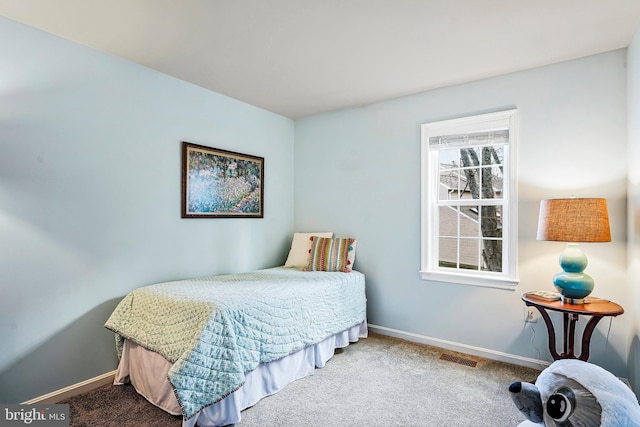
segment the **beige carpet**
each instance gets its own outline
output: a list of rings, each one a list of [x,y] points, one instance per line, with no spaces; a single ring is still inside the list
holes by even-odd
[[[380,335],[373,334],[336,354],[323,369],[316,369],[315,375],[296,381],[277,394],[266,398],[242,413],[242,420],[238,427],[272,427],[276,426],[299,427],[334,426],[474,426],[516,426],[525,419],[514,406],[509,395],[508,386],[512,381],[533,381],[539,371],[448,351]],[[72,426],[180,426],[180,417],[173,417],[156,408],[137,395],[131,386],[106,386],[69,400]],[[443,354],[475,363],[475,367],[440,359]]]

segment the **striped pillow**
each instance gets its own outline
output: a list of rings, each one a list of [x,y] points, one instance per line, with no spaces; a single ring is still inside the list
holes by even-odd
[[[324,238],[313,236],[310,252],[310,260],[306,270],[311,271],[344,272],[351,272],[355,259],[356,239],[350,238]]]

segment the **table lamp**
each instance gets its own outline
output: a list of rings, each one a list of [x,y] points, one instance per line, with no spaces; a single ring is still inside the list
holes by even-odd
[[[584,272],[588,262],[586,257],[578,245],[579,242],[610,242],[611,238],[606,199],[602,198],[571,198],[541,200],[537,236],[537,240],[550,241],[563,241],[569,243],[559,259],[563,271],[554,276],[553,283],[565,302],[576,304],[584,303],[584,298],[592,292],[594,285],[593,279]]]

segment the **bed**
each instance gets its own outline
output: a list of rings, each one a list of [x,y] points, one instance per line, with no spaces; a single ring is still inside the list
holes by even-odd
[[[291,382],[313,373],[315,367],[322,367],[334,355],[334,350],[367,336],[364,274],[358,272],[308,271],[284,266],[240,274],[217,276],[169,282],[142,287],[131,292],[120,302],[104,326],[115,333],[117,350],[120,361],[114,384],[131,382],[137,391],[153,404],[170,413],[183,416],[183,426],[216,426],[234,424],[240,421],[242,410],[255,404],[262,398],[277,392]]]

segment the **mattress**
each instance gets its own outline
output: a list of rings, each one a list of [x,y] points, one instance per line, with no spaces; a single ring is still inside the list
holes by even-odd
[[[121,358],[125,356],[125,344],[130,355],[133,344],[155,353],[170,364],[166,376],[185,420],[192,418],[202,410],[229,396],[245,384],[247,374],[260,366],[286,357],[364,323],[366,316],[366,300],[364,290],[364,275],[356,271],[348,273],[322,272],[309,272],[279,267],[241,274],[218,276],[162,283],[139,288],[127,295],[117,306],[105,326],[116,333],[116,347]],[[150,400],[162,407],[168,400],[159,396],[149,396]],[[160,359],[146,360],[145,365],[153,363],[163,364]],[[167,406],[168,412],[178,412],[176,407]]]

